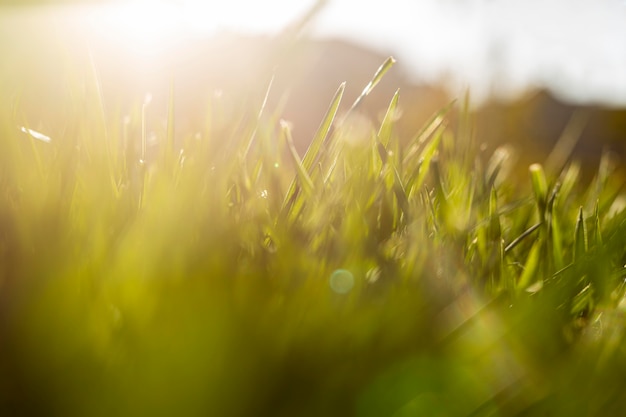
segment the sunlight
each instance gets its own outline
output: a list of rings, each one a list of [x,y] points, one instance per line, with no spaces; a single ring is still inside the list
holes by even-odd
[[[312,0],[296,4],[283,0],[275,0],[259,2],[249,0],[213,1],[191,0],[170,1],[164,0],[156,1],[135,0],[131,1],[98,6],[91,9],[85,22],[98,38],[122,47],[135,54],[145,57],[160,53],[169,46],[192,37],[206,37],[220,31],[230,31],[242,33],[270,33],[280,31],[308,9],[315,2]]]
[[[257,32],[272,33],[280,30],[306,11],[314,4],[314,0],[296,2],[285,0],[269,0],[261,2],[252,0],[210,1],[197,0],[181,0],[180,4],[183,11],[183,18],[188,29],[199,35],[211,34],[217,31],[226,30],[241,32]]]
[[[118,46],[122,46],[138,56],[151,56],[159,53],[167,46],[181,40],[184,35],[183,17],[181,12],[181,8],[170,2],[140,0],[126,3],[102,6],[93,9],[86,20],[97,37],[101,38]]]

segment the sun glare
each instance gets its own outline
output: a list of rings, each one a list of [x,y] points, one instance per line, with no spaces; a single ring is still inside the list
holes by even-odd
[[[314,4],[314,0],[301,1],[297,2],[286,0],[268,0],[264,1],[248,0],[213,1],[199,0],[182,0],[180,4],[183,11],[183,18],[188,28],[197,34],[204,34],[211,33],[217,30],[234,30],[240,32],[257,32],[270,33],[280,30],[307,10]]]
[[[249,0],[214,1],[192,0],[166,1],[131,0],[92,8],[86,21],[90,31],[94,31],[98,38],[125,48],[139,56],[149,56],[160,53],[168,46],[184,40],[189,37],[204,37],[220,31],[235,31],[241,33],[271,33],[281,30],[309,8],[314,0],[298,3],[281,0],[271,0],[264,2]]]
[[[168,2],[143,0],[104,6],[94,9],[87,20],[96,36],[110,42],[128,49],[134,54],[141,56],[148,56],[159,53],[165,46],[179,41],[184,34],[183,20],[180,7]]]

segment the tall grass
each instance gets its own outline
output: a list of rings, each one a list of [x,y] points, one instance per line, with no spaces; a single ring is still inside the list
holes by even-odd
[[[523,178],[507,176],[507,153],[501,149],[485,159],[466,125],[457,132],[446,124],[449,112],[468,113],[455,103],[438,113],[403,147],[393,128],[402,94],[395,94],[380,128],[355,143],[337,111],[343,95],[343,84],[320,119],[320,128],[302,159],[292,145],[289,123],[279,124],[274,114],[234,127],[229,137],[213,137],[209,133],[173,138],[174,102],[170,103],[169,125],[151,151],[146,150],[146,134],[134,136],[143,121],[131,119],[126,126],[104,121],[98,97],[85,97],[86,106],[77,106],[65,132],[43,141],[16,126],[14,115],[1,114],[0,149],[0,409],[3,415],[92,416],[184,415],[499,416],[569,415],[574,416],[620,415],[626,407],[622,381],[626,370],[624,343],[624,258],[626,215],[621,187],[607,155],[590,185],[580,183],[580,166],[572,160],[559,172],[547,172],[536,163]],[[379,71],[354,107],[379,80]]]

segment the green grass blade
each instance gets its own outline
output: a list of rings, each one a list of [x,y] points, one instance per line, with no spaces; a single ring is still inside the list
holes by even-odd
[[[294,144],[293,141],[290,129],[287,123],[281,124],[287,141],[288,148],[293,159],[294,164],[296,168],[297,173],[297,177],[302,188],[305,191],[306,195],[310,195],[314,189],[313,183],[302,162],[300,159]]]
[[[167,119],[165,143],[161,150],[161,160],[164,168],[169,166],[171,161],[167,160],[175,157],[175,106],[175,87],[174,78],[171,78],[170,83],[167,111]]]
[[[561,223],[561,219],[559,210],[553,204],[551,212],[551,232],[552,254],[555,269],[558,271],[565,267],[565,260],[563,246],[563,235]]]
[[[500,217],[498,213],[497,206],[497,192],[494,186],[491,190],[489,201],[490,232],[489,236],[492,242],[498,242],[502,239],[502,235]]]
[[[531,175],[531,179],[532,187],[537,205],[540,219],[543,222],[545,218],[545,213],[547,202],[547,197],[548,189],[546,177],[543,168],[540,164],[532,164],[529,169]]]
[[[147,141],[148,143],[147,132],[148,127],[147,124],[147,114],[148,108],[152,100],[152,96],[148,94],[145,96],[144,101],[141,108],[141,163],[144,164],[146,163],[147,153]]]
[[[258,130],[260,121],[261,121],[265,111],[269,97],[274,81],[275,74],[272,74],[264,95],[254,126],[243,152],[242,157],[243,161],[246,159],[255,140]]]
[[[579,209],[575,230],[574,249],[574,261],[582,259],[588,248],[587,241],[587,234],[586,227],[583,214],[583,209],[582,205]]]
[[[594,307],[594,288],[590,285],[586,285],[574,298],[572,302],[571,314],[578,315]]]
[[[593,244],[597,247],[601,247],[603,244],[603,240],[601,227],[600,212],[600,204],[597,200],[594,209],[594,216],[593,214],[594,222],[594,240]]]
[[[398,203],[402,212],[405,216],[405,220],[409,223],[410,209],[408,196],[404,187],[400,176],[396,168],[394,166],[393,170],[394,174],[394,193],[398,201]]]
[[[513,240],[510,244],[505,247],[505,253],[509,252],[534,232],[541,227],[542,223],[537,223],[532,226],[526,230],[519,236]]]
[[[319,158],[325,144],[328,138],[340,104],[344,93],[346,83],[344,82],[340,84],[340,85],[334,96],[328,109],[317,131],[314,136],[312,141],[307,150],[303,159],[302,164],[305,170],[310,174],[312,173],[312,168]]]
[[[420,163],[416,172],[416,177],[414,181],[410,182],[407,187],[409,191],[409,195],[412,195],[414,190],[419,190],[423,185],[430,168],[431,162],[437,153],[438,148],[444,133],[444,128],[440,127],[435,133],[432,138],[424,148],[419,157]]]
[[[517,287],[517,291],[522,291],[530,286],[534,281],[536,277],[539,266],[541,255],[543,245],[541,240],[537,240],[533,245],[526,259],[523,272],[519,279]]]
[[[511,158],[511,154],[510,150],[505,147],[497,148],[491,157],[488,162],[485,173],[485,186],[489,188],[493,187],[496,183],[497,178]]]
[[[384,62],[377,70],[373,77],[360,94],[347,112],[347,116],[353,111],[358,108],[362,101],[367,97],[380,81],[386,73],[396,62],[394,58],[390,55]]]
[[[561,184],[560,193],[562,195],[563,201],[570,197],[575,190],[575,188],[579,181],[581,171],[581,167],[579,163],[573,162],[566,167],[562,173],[560,177]]]
[[[413,138],[404,158],[404,164],[414,159],[424,144],[428,142],[432,135],[438,132],[438,129],[444,124],[445,116],[452,108],[456,101],[451,101],[448,105],[436,112]]]
[[[399,88],[395,93],[389,105],[378,132],[378,140],[386,149],[388,145],[391,137],[393,124],[397,115],[397,107],[399,96]]]
[[[584,111],[580,110],[573,113],[564,130],[546,161],[546,171],[550,174],[557,174],[562,171],[568,159],[570,158],[575,146],[579,140],[589,119],[589,113]]]

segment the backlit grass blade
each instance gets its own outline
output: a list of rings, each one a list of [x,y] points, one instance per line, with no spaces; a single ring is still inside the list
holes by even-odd
[[[534,281],[537,276],[537,272],[539,269],[540,260],[542,251],[542,240],[537,240],[533,245],[527,257],[524,265],[524,269],[519,279],[517,286],[518,291],[524,290],[534,283]]]
[[[594,209],[594,213],[593,217],[594,221],[594,239],[593,243],[595,247],[602,246],[603,242],[601,226],[600,213],[600,204],[597,200]]]
[[[554,266],[555,270],[560,270],[565,266],[563,244],[563,234],[562,230],[560,212],[557,208],[557,206],[553,204],[551,208],[551,232],[552,254]]]
[[[490,188],[494,186],[499,175],[502,171],[503,167],[505,167],[507,163],[510,163],[511,153],[509,149],[505,147],[501,147],[496,149],[487,164],[484,179],[485,177],[485,186]]]
[[[391,137],[392,131],[392,127],[397,116],[397,107],[399,95],[399,88],[395,93],[389,105],[378,132],[378,141],[386,148],[388,145]]]
[[[338,161],[339,159],[337,155],[332,161],[332,162],[325,175],[323,181],[324,185],[328,184],[331,179],[334,172],[337,166]]]
[[[557,174],[562,171],[567,161],[570,157],[576,144],[579,140],[587,123],[590,115],[582,110],[574,112],[564,130],[546,161],[546,171],[550,174]]]
[[[439,234],[439,230],[437,210],[434,205],[433,200],[429,192],[425,189],[423,189],[421,194],[423,199],[423,201],[428,208],[428,213],[430,216],[431,224],[433,231],[434,236],[437,236]]]
[[[255,141],[260,122],[264,114],[268,100],[272,87],[274,80],[274,74],[272,74],[264,95],[254,126],[246,145],[242,157],[244,159],[246,159],[254,142]]]
[[[340,104],[345,88],[346,83],[342,82],[335,94],[327,111],[307,150],[303,159],[302,164],[307,173],[311,174],[313,165],[317,162],[324,145],[328,138]]]
[[[472,122],[470,113],[470,93],[469,89],[466,89],[458,114],[458,121],[456,131],[456,142],[455,146],[457,147],[459,152],[460,162],[469,167],[473,162],[473,157],[470,151],[473,145],[474,135]]]
[[[367,97],[380,81],[386,73],[396,62],[394,58],[390,55],[385,61],[378,69],[371,80],[366,86],[347,112],[348,115],[353,111],[358,108],[362,101]]]
[[[95,89],[96,98],[94,99],[98,106],[98,110],[99,122],[101,123],[101,127],[106,146],[108,146],[109,142],[109,135],[108,131],[109,127],[107,121],[105,105],[102,88],[101,78],[91,49],[88,50],[89,62],[90,68],[93,85]]]
[[[166,139],[165,154],[174,154],[175,128],[175,82],[173,77],[170,82],[169,98],[168,102],[167,115],[167,128]]]
[[[598,192],[604,188],[607,184],[607,182],[610,177],[615,171],[617,167],[617,159],[615,155],[611,152],[605,150],[601,156],[597,177],[597,184]]]
[[[296,163],[296,168],[304,182],[308,184],[307,179],[310,181],[310,176],[314,165],[319,158],[325,144],[328,138],[340,104],[345,88],[345,81],[340,85],[334,96],[328,109],[314,137],[305,154],[304,159],[300,162],[298,157]],[[285,195],[281,209],[281,217],[283,217],[290,211],[298,193],[298,186],[295,178],[291,183]],[[297,156],[297,152],[295,152],[295,147],[290,148],[291,156]],[[301,170],[306,173],[306,177],[302,177]],[[286,136],[289,130],[282,129]],[[289,141],[289,137],[285,136],[286,140]]]
[[[379,160],[383,163],[379,164],[378,168],[382,171],[387,163],[388,157],[389,157],[389,153],[385,146],[380,142],[378,140],[374,147],[377,152],[375,152],[378,156]],[[374,163],[377,162],[376,160]]]
[[[290,153],[297,171],[297,176],[302,187],[306,194],[310,195],[313,189],[313,183],[298,154],[294,144],[289,126],[285,123],[283,123],[282,126]]]
[[[600,205],[599,209],[600,213],[605,213],[615,200],[622,192],[624,186],[623,182],[615,188],[611,186],[611,179],[615,173],[618,166],[618,158],[611,152],[605,150],[602,154],[593,187],[590,187],[585,206],[592,207],[596,202],[600,201]]]
[[[545,211],[547,203],[547,195],[548,189],[546,177],[543,168],[540,164],[532,164],[529,168],[531,179],[532,186],[536,201],[540,218],[543,223],[545,216]]]
[[[410,222],[408,217],[410,212],[409,207],[409,203],[407,194],[397,169],[393,166],[394,178],[394,193],[398,201],[400,208],[405,216],[407,222]]]
[[[404,164],[414,159],[424,143],[428,141],[432,135],[436,133],[440,127],[444,124],[445,118],[444,116],[448,113],[455,103],[457,101],[451,101],[448,105],[436,112],[413,138],[409,147],[404,157]]]
[[[572,302],[571,314],[577,315],[587,310],[594,308],[594,288],[588,284],[575,296]]]
[[[562,173],[560,177],[560,181],[561,185],[560,192],[564,200],[570,197],[574,191],[576,186],[579,182],[581,167],[579,163],[573,162],[566,167]]]
[[[380,158],[383,164],[382,170],[384,170],[389,158],[389,153],[387,149],[391,136],[392,127],[396,113],[399,94],[399,90],[396,91],[388,107],[387,111],[379,129],[376,140],[373,146],[375,147]],[[393,183],[393,189],[397,199],[398,204],[405,215],[408,215],[408,206],[409,206],[407,194],[403,185],[401,176],[396,166],[389,166],[393,173],[393,175],[390,179]]]
[[[286,40],[289,41],[294,42],[299,36],[324,9],[328,5],[329,1],[327,0],[316,0],[306,11],[292,22],[290,24],[283,32],[280,36],[287,38]]]
[[[490,231],[489,236],[492,242],[500,242],[502,233],[501,230],[500,216],[499,216],[497,208],[497,192],[495,188],[492,187],[489,200],[489,211],[490,225],[489,229]]]
[[[407,185],[409,196],[413,194],[414,190],[419,190],[423,185],[430,168],[431,161],[435,157],[445,129],[441,126],[435,133],[432,138],[424,148],[419,157],[419,162],[418,168],[414,176],[415,180],[408,183]]]
[[[574,249],[574,261],[577,261],[581,259],[587,251],[588,246],[587,243],[587,234],[586,227],[583,214],[583,210],[582,205],[579,209],[575,230]]]
[[[141,109],[141,163],[144,164],[146,163],[147,153],[148,135],[147,128],[147,111],[150,104],[152,100],[152,96],[149,94],[147,94],[144,99]]]
[[[542,223],[537,223],[532,226],[526,230],[519,236],[513,240],[510,244],[505,247],[505,253],[509,252],[534,232],[541,227]]]

